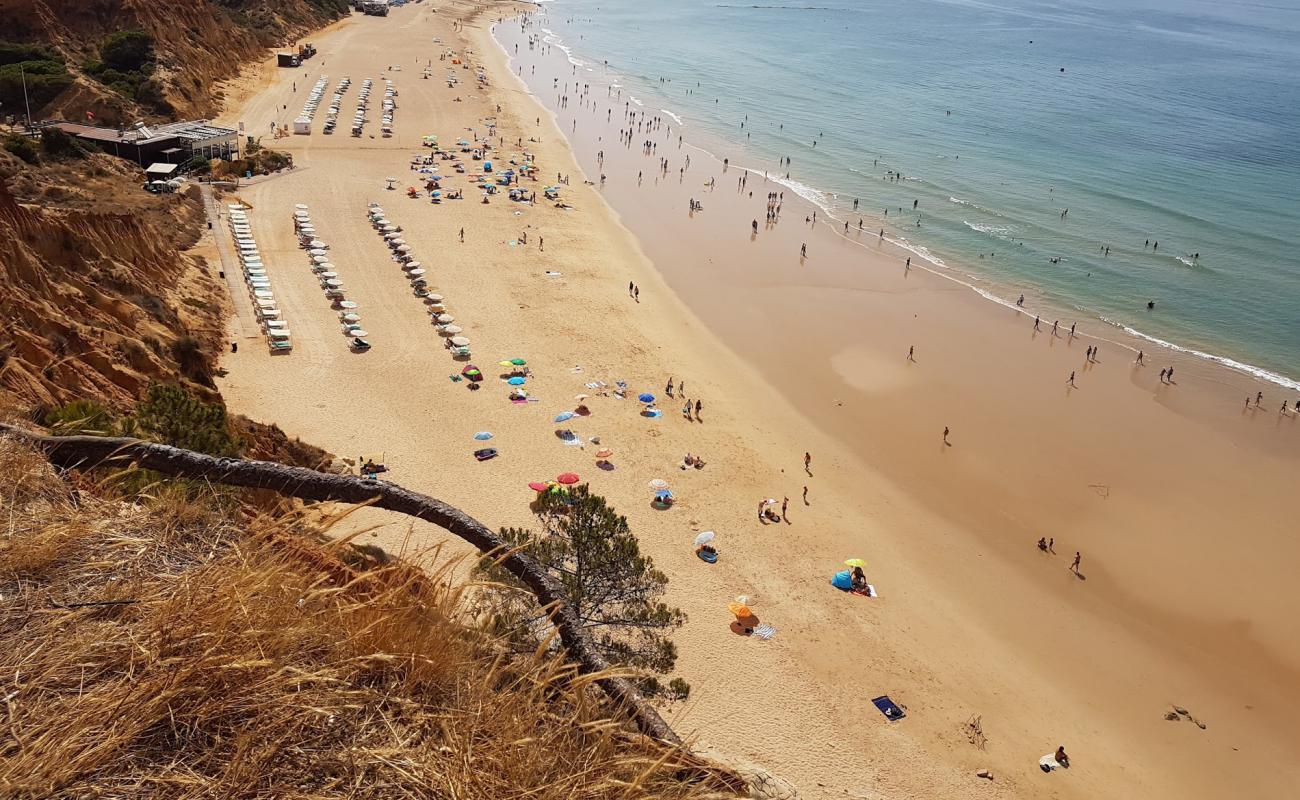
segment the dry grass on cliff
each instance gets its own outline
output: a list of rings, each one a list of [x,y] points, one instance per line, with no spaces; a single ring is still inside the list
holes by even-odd
[[[76,494],[30,451],[0,439],[0,500],[6,527],[0,534],[0,795],[10,797],[424,798],[692,798],[728,796],[723,778],[671,750],[639,739],[603,717],[590,692],[563,665],[551,660],[509,661],[460,616],[459,591],[440,575],[426,576],[400,564],[351,570],[334,554],[288,531],[286,522],[239,522],[209,506],[162,493],[133,506]]]

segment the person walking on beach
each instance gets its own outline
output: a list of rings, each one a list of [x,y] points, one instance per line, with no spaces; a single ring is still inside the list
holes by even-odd
[[[909,351],[906,359],[910,362],[915,362],[914,355],[914,345],[909,345]]]
[[[634,286],[634,282],[630,281],[629,280],[628,291],[630,298],[633,294]]]
[[[945,426],[943,433],[943,443],[946,445],[950,445],[948,439],[950,431],[949,427]]]
[[[694,404],[695,419],[702,422],[701,414],[702,408],[702,400],[697,399]]]
[[[802,499],[805,506],[810,505],[808,501],[808,486],[804,484],[802,494]]]
[[[1040,318],[1036,315],[1033,327],[1035,331],[1040,331]]]
[[[800,250],[801,254],[801,258],[806,258],[807,250],[806,243],[801,243],[801,248]]]
[[[1070,568],[1076,575],[1079,575],[1079,570],[1081,562],[1081,555],[1077,550]]]
[[[692,419],[691,415],[692,405],[691,401],[689,399],[685,399],[684,405],[682,411],[684,418],[688,420],[688,421]]]
[[[1144,352],[1139,349],[1136,359],[1135,363],[1139,365],[1144,365]]]
[[[1073,370],[1070,374],[1067,384],[1071,387],[1077,388],[1075,385],[1075,373]]]
[[[639,286],[635,287],[634,288],[634,298],[637,303],[639,303]]]
[[[1166,379],[1167,369],[1162,368],[1160,375],[1160,379],[1162,383],[1166,383]]]
[[[462,226],[459,231],[459,237],[460,243],[464,243],[464,229]]]
[[[672,377],[670,377],[666,385],[666,394],[671,397],[673,394],[674,386],[674,382]]]
[[[787,495],[787,497],[783,497],[783,501],[781,507],[781,515],[783,520],[788,524],[790,524],[790,522],[787,515],[787,511],[789,499]]]
[[[1075,332],[1077,323],[1072,323],[1069,336],[1071,340],[1075,337]]]
[[[1017,306],[1019,307],[1023,307],[1025,298],[1023,294],[1021,294],[1017,302]]]
[[[751,225],[753,234],[757,234],[758,230],[758,224],[756,219],[753,219]]]
[[[1255,406],[1259,408],[1263,397],[1262,391],[1257,392],[1255,399]]]
[[[811,460],[811,456],[809,452],[805,452],[804,465],[805,471],[810,477],[812,474],[810,468]]]
[[[1058,330],[1059,320],[1053,322],[1052,333],[1053,337],[1057,337]]]

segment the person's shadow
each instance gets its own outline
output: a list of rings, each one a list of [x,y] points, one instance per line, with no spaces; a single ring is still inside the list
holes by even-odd
[[[755,627],[759,624],[759,620],[756,616],[751,614],[750,616],[737,619],[730,624],[731,631],[737,635],[744,636],[749,636],[753,634]]]

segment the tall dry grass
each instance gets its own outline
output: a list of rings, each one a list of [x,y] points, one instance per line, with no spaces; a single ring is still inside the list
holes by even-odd
[[[0,721],[0,797],[438,798],[694,798],[734,796],[735,782],[681,752],[635,737],[607,717],[585,680],[555,658],[512,658],[476,628],[462,610],[461,591],[443,574],[427,575],[400,562],[358,570],[292,529],[294,522],[238,519],[185,493],[163,493],[130,505],[71,491],[35,453],[0,439]]]

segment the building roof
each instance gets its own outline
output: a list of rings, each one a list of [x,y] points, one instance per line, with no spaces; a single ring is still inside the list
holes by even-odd
[[[151,175],[170,175],[178,169],[178,165],[166,163],[153,163],[145,169],[146,174]]]
[[[178,136],[183,139],[194,141],[204,141],[214,139],[221,139],[238,136],[238,130],[208,124],[208,120],[199,120],[164,124],[153,129],[157,132]]]
[[[115,129],[68,122],[54,122],[50,126],[58,128],[72,135],[94,141],[129,143],[135,145],[140,145],[172,140],[178,135],[172,132],[160,133],[158,129],[150,129],[151,136],[145,136],[141,131],[130,129],[119,131]]]

